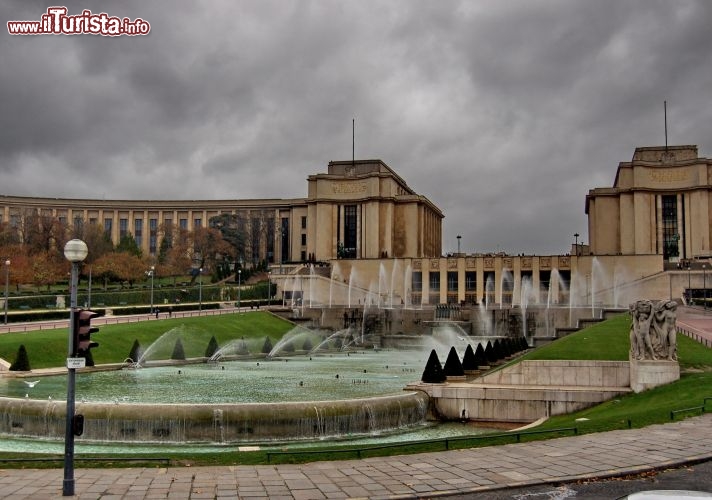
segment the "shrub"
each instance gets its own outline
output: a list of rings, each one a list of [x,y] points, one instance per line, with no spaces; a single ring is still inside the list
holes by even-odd
[[[433,349],[431,352],[423,373],[421,379],[422,382],[427,383],[441,383],[446,380],[446,376],[442,368],[442,366],[438,358],[436,351]]]
[[[134,363],[139,361],[141,357],[142,353],[142,351],[138,339],[135,339],[129,354],[127,358],[131,359]]]
[[[23,343],[19,348],[15,361],[10,366],[9,370],[14,371],[30,371],[31,369],[28,354]]]
[[[209,342],[205,352],[205,357],[210,358],[219,350],[219,346],[215,336],[212,336]]]
[[[307,338],[306,338],[303,344],[302,349],[305,351],[310,351],[314,348],[313,347],[311,339]]]
[[[184,350],[183,345],[180,338],[178,338],[174,346],[173,352],[171,356],[171,359],[176,360],[185,360],[186,358]]]
[[[450,350],[443,370],[446,377],[449,376],[463,376],[464,372],[463,368],[455,348],[453,345]]]

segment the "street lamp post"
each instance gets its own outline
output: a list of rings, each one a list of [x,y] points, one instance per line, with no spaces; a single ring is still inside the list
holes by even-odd
[[[151,278],[150,299],[150,313],[153,314],[154,310],[154,282],[155,266],[151,266],[149,271],[148,272]]]
[[[457,250],[458,256],[460,253],[460,249],[461,235],[458,234],[456,238],[457,238]]]
[[[706,280],[706,264],[702,264],[703,270],[703,285],[704,303],[704,307],[706,313],[707,305],[707,301]]]
[[[76,369],[68,365],[67,397],[66,406],[65,447],[64,465],[63,496],[73,496],[75,487],[74,474],[74,437],[73,424],[75,408],[75,385]],[[77,307],[77,289],[79,264],[85,259],[88,253],[87,245],[82,240],[72,239],[65,244],[64,251],[65,258],[72,263],[70,285],[70,312],[68,346],[68,358],[74,358],[76,353],[75,338],[75,315],[78,314]]]
[[[199,311],[202,311],[202,274],[203,270],[201,267],[199,270]]]
[[[8,258],[4,263],[6,268],[5,279],[4,302],[4,324],[7,325],[8,317],[8,309],[9,287],[9,271],[11,262]]]
[[[240,308],[241,298],[241,269],[238,269],[238,290],[237,292],[238,294],[237,302],[238,312]]]
[[[577,258],[579,254],[578,247],[578,241],[579,233],[574,233],[575,241],[575,251]]]
[[[271,272],[268,272],[268,305],[271,305]]]
[[[92,276],[92,268],[90,264],[89,268],[88,285],[87,307],[89,310],[91,307],[91,296]]]

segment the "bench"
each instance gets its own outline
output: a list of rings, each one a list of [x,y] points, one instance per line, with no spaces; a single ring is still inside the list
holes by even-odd
[[[26,305],[20,305],[19,308],[21,310],[29,310],[31,309],[30,306]]]

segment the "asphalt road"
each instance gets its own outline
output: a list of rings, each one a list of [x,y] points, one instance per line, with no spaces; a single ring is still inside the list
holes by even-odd
[[[449,499],[476,500],[562,500],[566,499],[587,500],[601,500],[616,499],[635,492],[651,490],[688,490],[712,492],[712,461],[709,461],[674,469],[666,469],[639,475],[563,484],[553,484],[453,496],[445,497]]]

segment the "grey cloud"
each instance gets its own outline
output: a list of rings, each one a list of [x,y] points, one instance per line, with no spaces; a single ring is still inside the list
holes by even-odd
[[[699,144],[702,156],[710,156],[710,108],[705,101],[712,77],[712,40],[706,35],[711,6],[707,1],[500,1],[374,0],[333,2],[315,1],[251,0],[203,2],[157,0],[100,5],[108,14],[148,20],[152,28],[150,36],[106,38],[87,35],[17,37],[0,32],[0,193],[26,195],[129,198],[246,198],[306,196],[306,176],[326,169],[327,161],[351,158],[351,119],[356,118],[356,157],[382,158],[416,190],[430,198],[445,211],[443,250],[453,251],[460,233],[464,250],[557,253],[567,252],[575,231],[586,241],[585,195],[590,188],[611,185],[618,162],[629,160],[635,148],[664,142],[662,102],[668,100],[669,142]],[[2,20],[38,20],[47,4],[13,1],[0,5]],[[68,2],[69,13],[100,9],[95,2]]]

